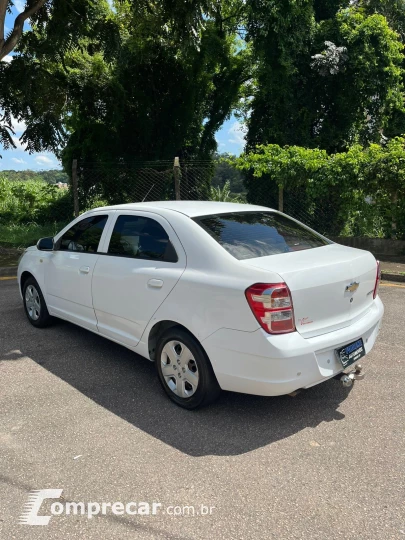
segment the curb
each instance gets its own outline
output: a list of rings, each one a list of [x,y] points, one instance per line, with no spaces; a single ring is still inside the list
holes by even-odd
[[[382,272],[381,277],[381,279],[385,281],[398,282],[405,283],[405,275]]]
[[[17,273],[18,267],[16,266],[12,267],[10,267],[0,268],[0,277],[13,277],[17,276]]]

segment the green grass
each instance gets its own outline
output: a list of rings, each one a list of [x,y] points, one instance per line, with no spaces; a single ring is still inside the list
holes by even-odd
[[[35,223],[21,224],[13,224],[5,225],[0,224],[0,246],[7,247],[13,247],[17,248],[22,247],[27,247],[35,244],[41,238],[55,235],[59,231],[67,224],[63,222],[52,223],[41,225]]]

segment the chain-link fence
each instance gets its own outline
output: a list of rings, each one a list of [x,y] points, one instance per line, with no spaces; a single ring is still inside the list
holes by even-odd
[[[210,198],[211,183],[215,168],[213,161],[181,161],[177,158],[172,161],[138,162],[121,164],[113,163],[74,163],[72,173],[72,185],[77,194],[80,212],[96,203],[105,204],[119,204],[133,202],[177,199],[192,200],[206,200]]]
[[[171,200],[214,200],[228,202],[244,202],[279,209],[324,234],[333,236],[341,233],[345,224],[338,207],[343,203],[337,194],[332,193],[317,199],[309,196],[305,188],[290,190],[285,188],[281,194],[277,185],[269,179],[258,179],[236,170],[230,164],[224,172],[223,165],[220,161],[187,161],[176,158],[169,161],[118,163],[80,163],[74,162],[72,174],[72,185],[75,202],[75,214],[96,206],[146,201]]]

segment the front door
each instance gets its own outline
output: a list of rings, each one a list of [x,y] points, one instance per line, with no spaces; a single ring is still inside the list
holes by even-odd
[[[89,217],[78,221],[63,234],[56,242],[56,249],[47,260],[45,271],[45,286],[47,303],[50,314],[63,318],[91,330],[97,331],[97,323],[92,302],[91,283],[94,268],[99,257],[97,253],[99,244],[108,218],[108,214]]]

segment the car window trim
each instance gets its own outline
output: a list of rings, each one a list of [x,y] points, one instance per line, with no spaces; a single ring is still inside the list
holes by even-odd
[[[90,255],[98,255],[99,253],[100,246],[104,241],[104,236],[108,226],[110,219],[110,212],[105,213],[104,212],[100,213],[95,213],[91,215],[85,216],[80,216],[75,220],[69,224],[57,235],[54,237],[59,236],[55,243],[58,247],[53,251],[64,253],[78,253]],[[65,250],[60,250],[60,244],[62,240],[64,235],[72,228],[86,219],[94,218],[96,217],[106,217],[107,220],[102,231],[96,252],[85,252]]]
[[[174,244],[167,228],[161,221],[163,221],[167,223],[174,234],[176,234],[168,221],[162,216],[153,212],[130,210],[115,210],[111,221],[111,225],[108,231],[108,235],[105,239],[103,245],[104,252],[97,252],[98,255],[106,255],[112,257],[126,258],[134,260],[141,260],[166,263],[175,264],[182,264],[178,249]],[[129,255],[125,255],[112,253],[108,253],[108,251],[116,223],[121,216],[134,217],[142,217],[153,220],[160,225],[167,235],[169,240],[176,255],[178,261],[172,261],[164,259],[140,257],[134,257]]]
[[[258,212],[278,215],[288,219],[294,222],[298,225],[316,236],[325,242],[325,244],[311,249],[316,249],[327,245],[334,244],[334,242],[317,231],[308,226],[291,216],[277,210],[268,208],[268,210],[245,210],[228,212],[224,212],[216,214],[199,215],[191,217],[192,221],[205,231],[211,239],[219,245],[230,255],[238,261],[255,259],[255,257],[248,259],[239,259],[224,247],[215,237],[212,231],[206,225],[202,223],[202,220],[214,217],[224,217],[228,215],[240,213],[241,214],[258,213]]]

